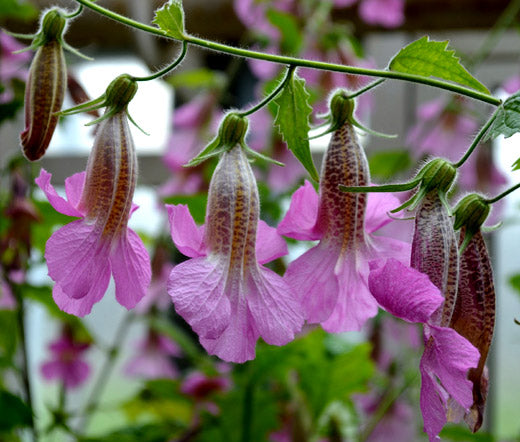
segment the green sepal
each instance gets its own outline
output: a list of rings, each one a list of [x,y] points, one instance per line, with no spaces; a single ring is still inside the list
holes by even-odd
[[[489,233],[493,232],[497,230],[503,226],[503,222],[501,221],[491,226],[483,226],[481,227],[481,231],[484,233]]]
[[[387,134],[375,131],[364,126],[355,119],[352,117],[351,123],[356,127],[361,130],[367,133],[367,134],[382,138],[393,139],[397,138],[398,134]]]
[[[396,192],[398,192],[410,190],[417,186],[421,181],[422,178],[419,176],[413,180],[407,183],[403,183],[391,184],[376,186],[347,186],[340,184],[339,187],[340,191],[344,192],[363,193]]]
[[[61,42],[62,44],[64,49],[73,54],[85,60],[90,61],[94,61],[94,58],[87,56],[83,54],[77,49],[73,47],[67,43],[63,40]]]
[[[128,111],[126,113],[127,117],[132,124],[144,134],[147,136],[150,136],[150,134],[142,129],[135,121],[132,117]]]
[[[242,143],[241,146],[245,151],[248,154],[252,157],[256,159],[258,159],[274,164],[278,166],[285,167],[285,164],[267,156],[255,151],[248,146],[244,143]]]
[[[61,111],[56,113],[56,115],[61,116],[65,116],[72,115],[84,112],[87,112],[98,109],[105,106],[105,102],[106,96],[104,94],[97,98],[68,109]]]
[[[216,153],[212,153],[221,146],[220,141],[218,135],[196,156],[183,166],[186,167],[193,167],[198,165],[204,161],[214,156],[221,152]]]
[[[389,211],[392,213],[396,213],[406,208],[410,211],[414,210],[427,193],[424,187],[421,187],[413,196],[398,207]]]

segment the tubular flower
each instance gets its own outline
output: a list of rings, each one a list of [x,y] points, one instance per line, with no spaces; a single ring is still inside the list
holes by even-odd
[[[470,370],[468,377],[473,384],[473,403],[469,411],[465,414],[464,419],[473,432],[477,431],[482,425],[488,387],[488,375],[485,365],[492,339],[495,319],[495,294],[491,264],[485,242],[480,227],[488,216],[490,208],[479,194],[471,194],[462,199],[455,211],[455,228],[461,227],[460,241],[462,250],[460,258],[460,272],[457,299],[451,320],[450,327],[469,340],[480,351],[480,359],[477,367]],[[459,411],[456,406],[451,408],[455,415]]]
[[[394,315],[412,323],[423,323],[425,348],[420,364],[420,371],[422,380],[420,404],[424,422],[424,429],[431,441],[439,440],[438,434],[448,420],[453,420],[449,410],[455,405],[467,412],[473,403],[472,384],[467,378],[468,372],[476,367],[480,358],[478,350],[464,337],[451,328],[438,325],[438,312],[442,310],[444,298],[439,290],[430,280],[428,276],[393,259],[388,259],[384,265],[379,261],[370,262],[369,288],[381,306]]]
[[[261,265],[287,253],[286,245],[274,230],[259,220],[259,198],[255,179],[247,158],[240,145],[235,142],[235,146],[223,153],[211,180],[209,190],[205,228],[197,228],[186,206],[167,206],[170,219],[172,238],[179,250],[192,259],[177,265],[172,271],[168,285],[168,290],[177,311],[192,327],[199,336],[201,343],[208,352],[228,361],[241,363],[254,358],[256,341],[261,336],[268,344],[282,345],[292,340],[303,324],[300,306],[294,293],[279,275]]]
[[[323,163],[321,174],[319,198],[311,185],[307,183],[293,195],[289,211],[278,227],[278,233],[300,240],[320,240],[319,244],[312,248],[290,264],[284,277],[287,282],[300,297],[307,321],[321,324],[326,331],[333,332],[359,330],[368,319],[377,313],[377,303],[368,290],[367,281],[369,272],[368,261],[380,256],[395,256],[407,261],[409,256],[409,245],[394,239],[371,235],[377,230],[390,222],[387,211],[398,205],[397,199],[389,195],[370,195],[368,199],[366,193],[345,193],[340,191],[338,185],[343,184],[351,186],[366,186],[369,182],[368,166],[364,152],[357,142],[352,124],[347,120],[334,132]]]
[[[132,201],[137,175],[137,161],[134,145],[128,125],[125,106],[119,110],[113,107],[108,108],[98,128],[93,148],[89,158],[86,172],[69,177],[65,182],[67,201],[59,196],[50,183],[51,175],[43,169],[36,181],[56,210],[67,215],[81,218],[61,228],[50,237],[46,245],[45,256],[50,276],[56,283],[53,290],[54,300],[61,309],[71,314],[82,316],[90,313],[92,306],[103,297],[112,274],[115,281],[117,302],[129,309],[133,308],[144,295],[151,279],[150,260],[144,245],[136,233],[127,226],[132,209]]]
[[[31,65],[25,93],[25,128],[20,137],[24,155],[31,161],[37,160],[43,156],[50,142],[59,118],[57,114],[61,109],[63,103],[67,81],[66,66],[62,46],[62,35],[65,29],[66,21],[59,9],[50,9],[43,18],[41,29],[30,47],[37,50]]]

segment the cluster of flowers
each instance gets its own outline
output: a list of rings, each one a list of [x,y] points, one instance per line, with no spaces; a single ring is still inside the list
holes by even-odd
[[[276,230],[261,221],[257,183],[246,154],[245,138],[249,121],[235,112],[226,115],[220,127],[215,151],[221,156],[210,182],[205,225],[198,228],[185,205],[167,205],[172,238],[179,251],[192,258],[172,268],[167,287],[176,309],[199,336],[203,348],[226,361],[241,363],[254,358],[258,337],[273,345],[285,345],[301,332],[304,323],[320,324],[328,332],[359,331],[368,319],[377,315],[378,305],[406,321],[424,324],[424,352],[420,366],[422,379],[421,404],[427,435],[434,441],[447,420],[465,419],[472,430],[480,428],[487,389],[485,363],[492,335],[494,319],[494,293],[490,263],[480,228],[491,209],[482,196],[474,194],[464,198],[456,209],[454,224],[445,205],[445,196],[455,181],[457,170],[449,161],[437,158],[426,164],[411,183],[420,188],[404,206],[416,207],[414,238],[411,245],[377,232],[392,221],[386,213],[400,203],[394,196],[369,193],[370,179],[366,156],[357,141],[353,125],[353,102],[342,90],[333,95],[329,105],[333,134],[322,167],[318,194],[309,182],[295,192],[288,212]],[[65,183],[67,199],[59,196],[51,184],[51,175],[43,169],[36,181],[56,211],[79,218],[55,232],[47,242],[45,256],[50,276],[55,282],[52,296],[59,307],[72,315],[85,316],[104,295],[112,274],[118,302],[130,310],[144,297],[151,281],[150,258],[139,236],[128,227],[137,175],[137,159],[127,120],[127,106],[137,90],[136,79],[124,74],[112,81],[103,97],[76,108],[78,112],[106,106],[105,115],[97,120],[98,126],[86,172],[71,176]],[[46,150],[62,104],[65,70],[60,43],[66,20],[55,8],[43,17],[38,51],[33,61],[27,89],[27,126],[21,137],[25,155],[34,161]],[[301,240],[319,240],[318,244],[291,263],[283,277],[263,265],[288,253],[282,235]],[[82,352],[68,341],[54,347],[54,352]],[[51,76],[51,88],[37,86]]]

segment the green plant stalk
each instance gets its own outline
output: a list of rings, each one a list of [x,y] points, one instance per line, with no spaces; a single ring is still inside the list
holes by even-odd
[[[181,51],[179,55],[174,62],[162,69],[148,76],[142,77],[131,77],[135,81],[140,81],[140,82],[153,80],[161,77],[167,74],[174,69],[182,62],[186,55],[188,46],[187,42],[183,40]]]
[[[503,102],[498,98],[466,87],[441,80],[407,73],[375,69],[371,69],[304,59],[280,55],[264,53],[236,47],[211,41],[191,35],[185,35],[181,40],[171,37],[164,31],[156,27],[144,24],[121,15],[100,6],[89,0],[75,0],[79,3],[107,17],[140,30],[165,38],[186,42],[215,51],[246,58],[250,58],[299,67],[311,68],[351,74],[393,79],[423,84],[446,90],[490,104],[497,106]]]
[[[489,204],[492,204],[497,202],[511,193],[519,188],[520,188],[520,183],[517,183],[517,184],[508,189],[495,197],[490,199],[485,199],[484,201]]]

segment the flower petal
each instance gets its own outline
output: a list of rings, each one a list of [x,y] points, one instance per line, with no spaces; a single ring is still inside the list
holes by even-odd
[[[294,339],[295,334],[301,330],[304,321],[300,304],[292,290],[280,276],[268,268],[260,267],[258,273],[253,271],[247,281],[247,292],[246,297],[250,313],[254,320],[256,328],[266,343],[274,345],[283,345]]]
[[[53,291],[53,298],[58,307],[65,312],[80,317],[84,317],[90,313],[94,304],[100,301],[103,297],[110,280],[110,273],[108,272],[102,276],[105,278],[101,283],[105,284],[105,289],[94,292],[92,296],[86,296],[76,299],[72,298],[65,294],[59,284],[55,284]]]
[[[286,242],[284,240],[279,234],[276,229],[270,226],[262,220],[259,220],[257,230],[256,247],[255,249],[258,262],[262,264],[272,261],[282,256],[287,255],[288,251]]]
[[[76,208],[78,208],[81,198],[85,182],[86,172],[81,172],[73,175],[65,179],[65,190],[69,204]]]
[[[85,297],[101,298],[106,291],[110,277],[110,264],[108,260],[109,244],[102,240],[99,230],[95,225],[86,224],[83,220],[78,220],[66,225],[53,234],[47,242],[45,256],[47,263],[50,277],[61,286],[62,290],[70,297],[78,299]]]
[[[109,258],[111,265],[116,288],[116,298],[119,303],[128,309],[132,309],[145,295],[151,280],[151,272],[150,259],[147,251],[138,235],[131,229],[127,229],[127,234],[122,236],[118,241],[116,247],[112,251]]]
[[[197,227],[190,213],[187,205],[166,205],[170,224],[170,228],[172,239],[180,252],[189,257],[194,258],[203,256],[206,254],[201,227]]]
[[[409,322],[427,322],[430,317],[444,301],[438,289],[432,284],[427,275],[404,265],[391,257],[382,267],[380,262],[370,261],[369,289],[380,305],[392,314]]]
[[[315,323],[319,323],[325,321],[331,314],[337,302],[339,289],[338,283],[334,270],[338,257],[336,252],[322,243],[309,250],[290,264],[284,276],[285,280],[289,286],[300,298],[305,318],[308,322]]]
[[[75,206],[70,202],[59,196],[50,182],[52,175],[45,170],[41,169],[39,177],[35,179],[36,184],[38,185],[45,194],[49,202],[55,210],[63,214],[70,216],[79,217],[83,217],[83,214],[77,210]],[[69,186],[72,184],[71,182]]]
[[[203,256],[178,264],[171,272],[167,289],[175,306],[176,312],[184,318],[192,327],[195,332],[202,338],[214,339],[219,337],[229,324],[231,312],[230,300],[225,292],[226,288],[225,268],[219,260],[211,261]]]
[[[375,316],[378,310],[378,306],[376,301],[368,288],[368,264],[363,257],[357,257],[353,254],[346,254],[336,266],[334,273],[338,283],[338,295],[337,302],[331,315],[321,326],[327,331],[336,333],[350,331],[359,331],[368,319]]]
[[[282,235],[290,237],[299,240],[316,240],[321,238],[321,235],[314,232],[314,228],[316,221],[318,210],[318,195],[310,182],[305,181],[305,185],[301,187],[293,194],[288,212],[278,226],[278,232]]]
[[[388,214],[388,212],[396,208],[401,204],[398,198],[390,194],[380,193],[368,193],[367,204],[365,214],[365,229],[368,233],[372,233],[393,221]]]

